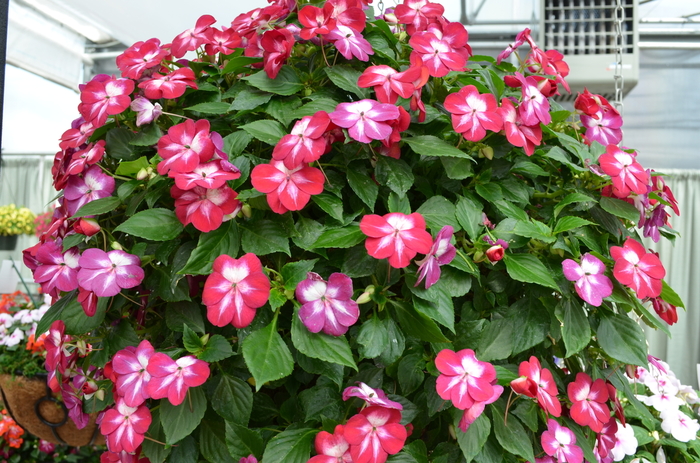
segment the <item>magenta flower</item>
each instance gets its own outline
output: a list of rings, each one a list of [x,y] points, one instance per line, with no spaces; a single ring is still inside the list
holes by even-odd
[[[86,143],[88,139],[94,132],[95,128],[91,122],[85,122],[82,116],[72,122],[72,128],[64,132],[61,137],[61,141],[58,146],[63,150],[70,148],[77,148]]]
[[[220,30],[211,26],[205,33],[206,40],[205,47],[205,51],[207,55],[212,56],[218,53],[226,55],[233,53],[238,48],[242,47],[242,40],[239,34],[235,30],[234,28],[224,28]]]
[[[321,194],[325,178],[319,169],[306,166],[302,163],[293,169],[288,169],[282,161],[273,161],[269,164],[258,164],[251,173],[251,180],[253,187],[259,191],[267,194],[267,201],[271,209],[278,214],[282,214],[290,210],[295,211],[303,209],[310,199],[311,195]]]
[[[525,395],[529,397],[536,398],[539,405],[545,412],[559,418],[561,414],[561,405],[557,397],[558,390],[550,370],[541,367],[539,360],[532,355],[529,360],[521,362],[519,369],[519,373],[520,377],[512,381],[510,385],[516,393]]]
[[[518,112],[522,119],[524,125],[531,126],[538,125],[540,122],[547,125],[551,122],[551,116],[549,112],[550,105],[548,99],[542,94],[538,88],[538,83],[534,76],[524,77],[521,73],[516,73],[514,77],[522,83],[521,87],[522,95],[520,104],[518,108]]]
[[[323,430],[316,435],[315,442],[315,448],[317,455],[311,458],[307,463],[352,463],[352,458],[349,452],[350,445],[344,437],[344,425],[336,425],[333,435]]]
[[[128,407],[123,400],[117,399],[115,406],[106,411],[100,424],[100,432],[105,436],[108,448],[111,452],[118,453],[124,451],[128,453],[134,453],[142,443],[146,432],[147,432],[152,420],[150,410],[144,405],[137,407]]]
[[[164,159],[158,165],[158,174],[164,175],[171,170],[178,172],[191,172],[200,164],[211,159],[216,149],[210,137],[210,122],[205,119],[194,122],[189,119],[184,122],[173,126],[169,129],[167,134],[162,136],[158,142],[158,154]]]
[[[156,399],[168,398],[169,402],[176,406],[182,403],[189,388],[200,386],[205,383],[209,376],[210,370],[208,363],[189,355],[180,358],[176,361],[164,353],[156,353],[151,356],[146,370],[151,377],[146,386],[146,391],[151,398]]]
[[[282,161],[287,169],[293,170],[302,164],[306,163],[310,163],[319,159],[326,149],[328,144],[324,135],[330,123],[330,119],[328,115],[325,111],[318,111],[312,116],[305,116],[300,120],[296,122],[290,134],[283,136],[276,145],[272,154],[272,158],[278,161]]]
[[[270,292],[270,282],[267,276],[263,273],[261,263],[258,257],[251,253],[247,253],[239,259],[235,259],[227,255],[218,256],[213,264],[213,271],[206,280],[202,298],[203,304],[207,306],[207,316],[209,321],[216,326],[222,327],[230,323],[237,328],[243,328],[249,325],[255,316],[256,310],[267,302]]]
[[[43,290],[47,293],[52,293],[56,290],[61,291],[72,291],[78,287],[78,281],[79,261],[80,255],[77,247],[71,248],[62,254],[62,240],[55,241],[47,241],[39,246],[35,258],[39,264],[33,274],[35,282],[40,283]]]
[[[570,281],[575,282],[575,289],[581,299],[598,308],[602,303],[603,298],[610,296],[613,290],[613,285],[609,278],[604,275],[606,268],[602,261],[591,254],[587,253],[582,257],[580,265],[571,259],[567,259],[562,262],[564,276]]]
[[[152,38],[144,42],[140,41],[135,43],[116,58],[116,65],[122,72],[122,76],[136,80],[141,78],[145,70],[158,66],[161,62],[169,53],[168,48],[161,46],[160,40],[156,38]]]
[[[497,102],[492,94],[480,94],[474,85],[468,85],[459,89],[459,92],[453,93],[446,97],[444,106],[452,115],[452,123],[455,131],[462,134],[468,141],[479,141],[484,138],[486,134],[486,130],[490,130],[496,132],[500,131],[503,126],[503,122],[499,114]]]
[[[525,28],[524,30],[517,34],[515,41],[507,46],[505,50],[498,55],[496,63],[500,65],[501,61],[505,59],[511,55],[515,50],[521,46],[527,41],[529,42],[532,47],[533,42],[530,36],[531,29]]]
[[[209,189],[218,189],[225,185],[228,180],[233,180],[240,177],[240,171],[232,164],[227,161],[221,160],[213,160],[209,162],[200,164],[192,171],[184,173],[180,172],[170,171],[168,175],[175,179],[175,183],[178,188],[182,190],[189,190],[198,187]]]
[[[79,260],[80,268],[78,275],[78,282],[83,289],[94,292],[98,297],[109,297],[114,296],[124,289],[132,288],[139,285],[144,277],[144,271],[141,267],[140,259],[136,256],[120,250],[114,250],[106,252],[98,248],[90,248],[85,250]]]
[[[173,39],[171,47],[171,53],[176,58],[180,58],[185,55],[187,51],[191,51],[195,50],[201,45],[206,42],[206,33],[210,26],[214,24],[216,20],[212,15],[202,15],[197,21],[194,27],[183,32]]]
[[[317,333],[321,331],[332,336],[340,336],[346,333],[349,327],[355,323],[359,317],[359,309],[357,303],[352,298],[353,289],[351,278],[344,274],[336,273],[331,274],[327,283],[318,273],[309,272],[306,279],[299,283],[296,289],[296,297],[302,305],[299,312],[299,317],[310,332]]]
[[[497,110],[503,121],[503,126],[507,140],[515,146],[522,147],[527,155],[530,156],[534,153],[535,146],[541,145],[542,131],[539,122],[531,126],[525,125],[520,115],[511,101],[507,98],[502,98],[501,105]]]
[[[620,283],[633,289],[640,299],[657,297],[661,294],[662,286],[662,280],[666,273],[664,268],[658,256],[651,252],[647,253],[643,245],[629,236],[622,247],[614,246],[610,248],[610,253],[615,262],[613,274]]]
[[[500,397],[503,392],[504,388],[496,383],[495,378],[491,384],[493,387],[493,392],[490,398],[483,401],[475,401],[472,406],[465,410],[461,418],[458,426],[462,432],[466,432],[472,423],[482,414],[485,409],[485,406],[494,402]]]
[[[395,105],[380,103],[374,100],[366,99],[350,103],[341,103],[337,106],[335,111],[329,114],[332,122],[340,127],[348,129],[348,133],[353,139],[363,143],[369,143],[373,140],[381,140],[385,139],[391,135],[392,129],[391,125],[385,122],[397,119],[401,116],[398,109]]]
[[[415,262],[419,265],[418,272],[418,278],[414,286],[418,286],[425,278],[425,288],[428,289],[439,280],[441,273],[440,266],[448,264],[453,260],[456,255],[456,247],[450,243],[454,232],[453,227],[446,225],[440,231],[437,235],[428,254],[423,259]]]
[[[64,195],[69,215],[75,214],[80,207],[94,200],[111,196],[115,188],[115,181],[113,177],[103,173],[101,168],[97,165],[93,165],[85,171],[84,176],[71,176],[68,181],[64,191]]]
[[[385,65],[368,66],[358,79],[358,86],[364,88],[372,87],[376,94],[377,100],[382,103],[391,104],[395,104],[400,96],[403,98],[410,98],[416,88],[413,82],[420,76],[420,68],[416,67],[412,67],[402,72],[397,71],[389,66]]]
[[[438,377],[436,385],[437,392],[443,400],[450,400],[456,408],[463,410],[470,408],[477,402],[489,401],[494,395],[494,388],[492,384],[496,379],[496,370],[490,363],[480,361],[476,358],[473,350],[467,349],[456,352],[445,348],[437,356],[435,362],[437,368],[441,373]]]
[[[432,31],[430,32],[418,32],[410,38],[409,45],[414,49],[413,53],[417,54],[423,60],[423,65],[427,67],[431,76],[436,77],[444,77],[451,71],[463,71],[466,67],[467,60],[450,42],[447,37],[441,37]],[[463,41],[466,45],[466,31],[462,26]]]
[[[368,236],[365,246],[369,255],[377,259],[388,259],[390,265],[395,268],[403,268],[409,265],[411,260],[419,253],[424,254],[429,253],[432,247],[432,237],[426,230],[425,220],[421,214],[415,213],[408,215],[401,213],[389,213],[384,216],[374,215],[366,215],[361,219],[360,228],[363,233]]]
[[[362,382],[358,382],[356,386],[347,387],[344,391],[342,396],[344,401],[348,401],[350,397],[356,397],[362,399],[369,405],[374,405],[390,409],[403,410],[403,407],[400,403],[390,400],[382,389],[375,389]]]
[[[407,437],[407,429],[400,424],[401,412],[395,409],[389,409],[378,406],[371,406],[364,409],[349,419],[344,429],[344,437],[350,445],[350,453],[355,463],[384,463],[388,456],[400,452],[404,445]]]
[[[633,192],[639,195],[643,195],[647,193],[649,184],[649,175],[636,160],[636,156],[625,152],[621,150],[615,145],[608,145],[604,154],[599,157],[599,164],[604,173],[610,176],[613,183],[613,194],[619,198],[627,198]]]
[[[580,114],[580,119],[583,126],[586,127],[585,138],[588,143],[596,141],[605,146],[618,144],[622,139],[622,132],[621,128],[623,121],[619,113],[613,109],[602,109],[592,116],[584,114]]]
[[[173,185],[170,192],[175,201],[175,214],[183,225],[193,224],[196,229],[205,233],[217,229],[223,222],[225,216],[234,212],[241,204],[236,198],[238,194],[226,185],[211,189],[195,185],[189,190],[181,190],[177,185]]]
[[[541,442],[543,449],[548,455],[557,458],[558,463],[583,463],[583,452],[581,448],[575,445],[576,438],[573,432],[569,429],[560,425],[554,420],[550,418],[546,421],[548,429],[542,433]]]
[[[86,166],[95,164],[101,160],[104,154],[106,141],[100,140],[95,143],[87,145],[84,149],[79,150],[72,154],[70,162],[66,169],[66,173],[69,175],[76,175],[80,174],[84,171]]]
[[[117,352],[112,359],[112,365],[114,373],[117,378],[116,386],[117,394],[122,397],[126,405],[132,407],[137,407],[150,397],[146,389],[146,386],[150,380],[151,376],[148,372],[147,369],[150,358],[154,355],[155,351],[149,341],[144,340],[135,348],[130,346]]]
[[[137,96],[130,105],[131,109],[137,113],[136,126],[140,126],[151,123],[159,118],[162,113],[162,106],[158,103],[153,104],[146,98],[139,96]]]
[[[238,463],[258,463],[258,462],[257,458],[253,455],[252,454],[247,457],[242,457],[239,461]]]
[[[56,320],[51,325],[49,329],[48,334],[44,341],[46,352],[45,367],[48,372],[52,372],[57,370],[63,374],[67,365],[69,354],[63,345],[71,341],[71,337],[65,334],[65,323],[61,320]]]
[[[400,4],[396,5],[394,12],[399,24],[407,24],[406,29],[409,35],[425,30],[429,24],[442,16],[444,12],[444,7],[438,3],[433,3],[426,0],[405,0]]]
[[[343,57],[350,61],[354,57],[361,61],[369,61],[369,55],[374,54],[371,44],[364,38],[360,32],[350,27],[337,23],[335,28],[324,37],[328,40],[332,41],[335,46]]]
[[[589,426],[593,431],[597,433],[601,432],[603,425],[609,421],[610,417],[610,411],[606,404],[609,398],[608,387],[603,379],[596,379],[594,382],[589,375],[583,372],[579,372],[576,376],[575,381],[568,384],[567,390],[568,396],[572,403],[570,414],[571,418],[578,424],[582,426]]]
[[[95,128],[100,127],[104,125],[109,115],[113,115],[120,114],[128,108],[131,102],[130,95],[134,90],[135,86],[134,81],[127,79],[114,79],[104,75],[98,75],[82,87],[80,96],[81,102],[78,106],[78,110],[87,122],[91,122]]]

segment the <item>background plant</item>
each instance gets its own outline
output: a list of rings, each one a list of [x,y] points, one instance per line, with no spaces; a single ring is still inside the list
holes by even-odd
[[[36,215],[27,208],[23,207],[18,208],[13,204],[0,206],[0,236],[5,236],[25,234],[33,234],[35,227],[34,222]]]

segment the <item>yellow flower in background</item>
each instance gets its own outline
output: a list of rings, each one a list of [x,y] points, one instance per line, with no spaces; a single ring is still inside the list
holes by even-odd
[[[25,207],[18,208],[15,204],[8,204],[10,205],[0,206],[0,235],[5,236],[10,235],[33,234],[35,229],[35,225],[34,223],[36,216],[31,210]]]

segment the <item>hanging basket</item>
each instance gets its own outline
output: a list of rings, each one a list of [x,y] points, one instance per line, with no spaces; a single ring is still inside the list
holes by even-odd
[[[0,235],[0,250],[7,251],[11,251],[15,249],[18,241],[18,235]]]
[[[63,403],[58,400],[46,384],[46,378],[17,376],[2,374],[0,378],[0,384],[2,399],[9,413],[16,422],[28,432],[40,438],[56,444],[66,444],[71,446],[98,445],[104,445],[104,439],[95,423],[97,414],[91,414],[89,424],[84,429],[78,429],[72,420],[68,416],[67,410]]]

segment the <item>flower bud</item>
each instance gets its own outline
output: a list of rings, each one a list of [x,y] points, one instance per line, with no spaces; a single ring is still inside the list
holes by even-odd
[[[247,219],[249,219],[250,218],[252,214],[252,210],[249,204],[244,204],[241,209],[241,212],[243,216]]]
[[[88,347],[87,343],[83,340],[77,340],[76,342],[76,346],[80,357],[83,357],[87,355],[88,351]]]
[[[503,259],[505,252],[504,246],[497,244],[487,249],[485,253],[487,258],[489,262],[493,264]]]
[[[483,146],[479,151],[479,155],[480,157],[484,157],[490,160],[494,159],[493,158],[494,154],[493,148],[490,146]]]
[[[365,291],[357,298],[356,303],[359,304],[364,304],[370,301],[371,299],[371,295],[375,292],[375,288],[372,284],[365,289]]]
[[[136,179],[141,181],[145,180],[149,178],[149,174],[146,168],[142,168],[137,172]]]
[[[202,345],[206,345],[208,342],[210,338],[210,336],[208,333],[200,337],[200,342],[201,340]]]
[[[112,245],[110,245],[113,250],[123,250],[123,247],[117,242],[115,241],[110,244]]]
[[[89,218],[82,218],[77,222],[75,223],[73,227],[76,232],[80,234],[90,237],[94,235],[100,231],[101,227],[95,219]]]

